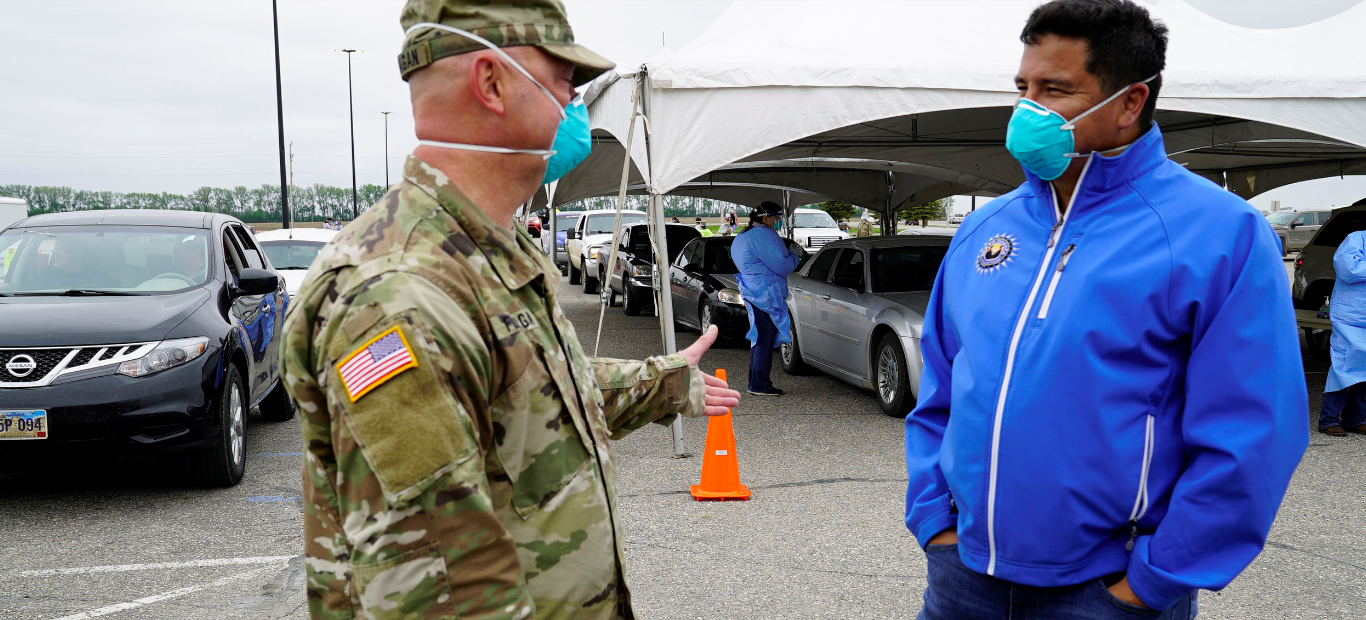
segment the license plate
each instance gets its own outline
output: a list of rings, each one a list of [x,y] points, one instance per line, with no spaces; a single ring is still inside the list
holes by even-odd
[[[9,410],[0,412],[0,440],[46,439],[48,435],[47,419],[45,410]]]

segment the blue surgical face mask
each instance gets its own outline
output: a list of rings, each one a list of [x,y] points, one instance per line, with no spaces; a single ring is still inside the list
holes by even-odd
[[[1090,156],[1075,152],[1074,127],[1082,119],[1126,93],[1135,85],[1149,82],[1158,76],[1155,75],[1140,82],[1127,86],[1069,121],[1059,113],[1029,99],[1022,99],[1017,103],[1007,127],[1006,148],[1022,165],[1026,170],[1046,181],[1056,180],[1065,172],[1073,158]]]
[[[552,102],[560,115],[561,121],[550,149],[522,149],[427,140],[418,140],[419,144],[436,147],[505,154],[528,154],[541,156],[547,163],[543,184],[547,184],[562,177],[585,159],[591,150],[591,131],[587,109],[580,96],[574,98],[567,108],[562,108],[557,98],[519,63],[497,46],[485,39],[467,31],[440,24],[427,22],[416,24],[405,31],[405,37],[417,30],[429,28],[458,34],[488,47],[541,90]]]
[[[784,222],[782,218],[777,218],[773,227],[774,231],[779,231],[783,229]]]

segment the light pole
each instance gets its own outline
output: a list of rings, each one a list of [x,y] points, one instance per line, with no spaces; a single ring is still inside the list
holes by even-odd
[[[341,51],[347,53],[348,75],[348,97],[350,120],[351,150],[352,183],[353,195],[353,220],[358,217],[358,201],[356,177],[355,147],[354,130],[354,109],[352,89],[351,54],[357,51],[356,49],[342,49]]]
[[[379,112],[384,115],[384,134],[385,138],[384,143],[384,156],[385,178],[385,184],[386,192],[389,185],[389,173],[387,131],[387,123],[388,115],[392,113],[388,111]]]
[[[283,115],[278,27],[278,13],[275,0],[272,0],[272,12],[274,32],[275,65],[277,96],[277,120],[279,139],[282,215],[282,228],[289,229],[292,225],[292,219],[288,202],[284,131],[283,126]]]

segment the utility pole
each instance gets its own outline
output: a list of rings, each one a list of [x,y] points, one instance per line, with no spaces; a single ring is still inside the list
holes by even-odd
[[[389,185],[389,172],[387,130],[387,122],[390,111],[379,112],[384,115],[384,156],[385,178],[385,188],[387,192]]]
[[[350,115],[351,155],[353,207],[352,220],[358,218],[358,201],[356,177],[355,145],[354,132],[354,109],[352,85],[351,54],[359,50],[351,49],[343,49],[339,51],[347,53],[348,75],[348,99]]]
[[[294,175],[294,171],[292,149],[292,140],[289,144],[289,154],[288,158],[289,166],[289,195],[292,199],[292,190],[294,185],[293,181]]]
[[[285,141],[284,137],[282,95],[279,45],[278,15],[277,4],[276,0],[272,0],[272,12],[274,35],[275,67],[277,98],[277,119],[279,146],[282,211],[282,228],[289,229],[293,225],[289,207],[287,190],[285,186],[286,180]]]

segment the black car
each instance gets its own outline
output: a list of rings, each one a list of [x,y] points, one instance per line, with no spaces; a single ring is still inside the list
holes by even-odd
[[[609,305],[615,305],[617,295],[622,295],[624,313],[633,316],[639,315],[643,309],[654,307],[653,282],[653,254],[648,222],[623,226],[619,236],[621,244],[617,251],[617,258],[606,293]],[[701,236],[701,232],[689,225],[665,223],[667,260],[671,263],[688,242]],[[609,260],[605,254],[600,254],[599,282],[604,282],[601,264]],[[623,285],[623,274],[628,274]]]
[[[245,426],[249,409],[258,405],[264,420],[283,421],[294,416],[294,407],[281,382],[279,349],[288,298],[284,284],[242,221],[220,214],[177,211],[102,210],[41,215],[21,220],[0,233],[0,339],[0,439],[4,456],[103,451],[157,457],[186,467],[191,477],[203,485],[230,486],[240,482],[245,470]]]

